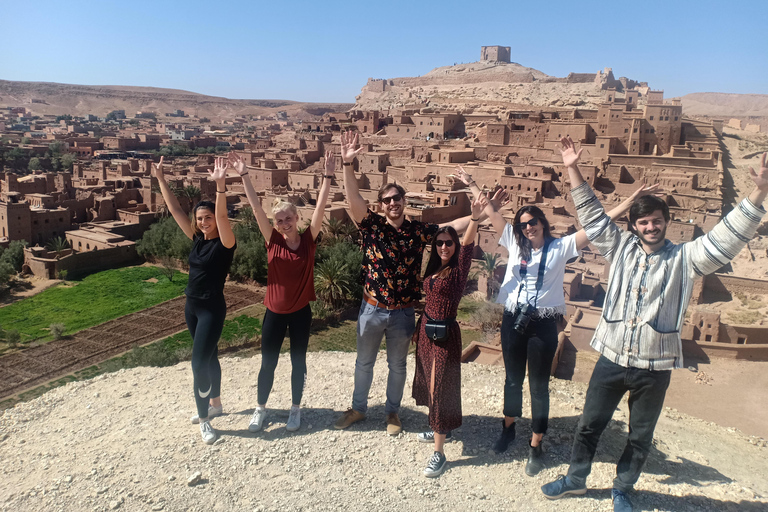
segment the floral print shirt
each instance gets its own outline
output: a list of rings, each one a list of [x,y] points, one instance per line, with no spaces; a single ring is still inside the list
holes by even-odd
[[[427,244],[431,244],[439,225],[405,220],[398,230],[386,222],[386,218],[370,210],[359,226],[363,255],[361,279],[365,292],[376,300],[390,307],[396,307],[420,300],[421,296],[421,281],[420,276],[423,252]]]

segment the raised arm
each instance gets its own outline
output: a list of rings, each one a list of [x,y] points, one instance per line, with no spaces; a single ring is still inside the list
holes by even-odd
[[[335,175],[334,174],[336,166],[332,151],[328,150],[325,155],[325,164],[322,182],[318,195],[316,203],[316,207],[313,214],[310,226],[313,239],[316,239],[322,228],[325,208],[330,190],[331,182]]]
[[[506,224],[505,220],[494,205],[492,201],[488,201],[486,206],[482,213],[486,217],[490,220],[494,230],[501,236]],[[479,198],[483,194],[472,177],[466,172],[462,166],[457,166],[456,171],[456,177],[469,187],[475,199]],[[497,195],[505,195],[504,189],[499,189],[494,197],[495,200]],[[506,199],[506,197],[499,197],[499,207]]]
[[[347,132],[341,131],[341,155],[343,163],[345,195],[350,206],[350,210],[353,220],[357,223],[361,222],[366,216],[368,211],[368,205],[364,198],[360,195],[359,190],[358,183],[355,176],[353,162],[358,153],[362,151],[362,147],[357,148],[359,140],[359,134],[348,131]]]
[[[163,163],[164,157],[161,157],[158,164],[152,164],[154,175],[157,180],[162,195],[167,207],[174,219],[187,237],[192,239],[195,234],[188,217],[181,208],[177,198],[168,185],[163,172]]]
[[[261,200],[253,187],[251,180],[249,179],[245,163],[241,157],[236,152],[230,152],[228,156],[228,161],[241,177],[248,201],[252,209],[255,218],[266,243],[269,244],[273,228],[267,216],[262,207]]]
[[[758,174],[750,167],[750,175],[756,186],[747,198],[742,201],[705,235],[685,244],[686,248],[686,254],[690,260],[693,277],[705,275],[714,272],[734,258],[754,236],[763,216],[766,212],[762,204],[768,194],[768,167],[766,163],[766,154],[762,155],[760,172]]]
[[[462,240],[462,245],[469,245],[473,243],[476,237],[479,223],[477,220],[484,210],[488,207],[489,201],[485,195],[481,194],[473,200],[472,208],[472,212],[469,224]]]
[[[226,193],[226,175],[228,163],[226,158],[222,157],[216,157],[213,171],[209,171],[210,179],[216,182],[215,220],[216,218],[217,229],[222,245],[227,248],[231,248],[235,245],[236,241],[228,216]]]
[[[635,201],[639,198],[648,195],[653,195],[664,198],[665,194],[658,183],[649,186],[644,183],[630,196],[610,211],[607,214],[613,222],[622,217],[630,208]],[[587,235],[584,229],[580,229],[576,234],[575,242],[578,250],[580,250],[587,246],[589,242]]]

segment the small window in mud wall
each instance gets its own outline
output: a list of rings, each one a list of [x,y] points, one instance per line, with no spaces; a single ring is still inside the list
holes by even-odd
[[[737,340],[737,344],[746,344],[747,338],[746,336],[738,336]]]

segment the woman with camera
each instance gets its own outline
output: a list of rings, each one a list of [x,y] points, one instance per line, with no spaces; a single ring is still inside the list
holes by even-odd
[[[529,445],[529,455],[525,470],[527,476],[534,476],[544,468],[544,462],[541,443],[548,426],[549,406],[549,380],[552,364],[557,347],[558,324],[566,313],[563,285],[566,262],[579,256],[579,251],[588,245],[588,238],[583,229],[562,238],[554,238],[550,231],[550,224],[542,210],[536,206],[526,205],[516,211],[513,225],[507,224],[499,212],[485,208],[495,231],[502,234],[498,243],[509,252],[508,263],[497,301],[505,306],[501,328],[501,344],[506,373],[504,389],[504,416],[501,435],[492,447],[496,453],[504,453],[515,437],[515,418],[522,416],[522,388],[527,364],[531,399],[532,433]],[[625,213],[637,197],[650,194],[659,194],[658,184],[647,187],[643,184],[635,193],[608,214],[614,220]],[[472,177],[459,167],[456,175],[476,194],[480,192]]]
[[[459,238],[455,229],[447,225],[439,228],[432,240],[430,255],[424,275],[425,307],[413,336],[416,341],[416,367],[412,392],[417,404],[429,406],[429,424],[432,430],[417,435],[419,442],[434,442],[434,451],[423,473],[428,477],[437,477],[445,470],[446,462],[443,446],[451,431],[462,425],[460,368],[462,347],[460,329],[456,321],[457,309],[465,288],[472,261],[474,242],[480,217],[489,202],[486,196],[478,194],[472,205],[470,222],[459,247]]]

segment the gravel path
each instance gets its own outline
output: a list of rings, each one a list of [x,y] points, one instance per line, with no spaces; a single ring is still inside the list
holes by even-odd
[[[293,434],[284,430],[290,398],[290,362],[287,356],[281,357],[269,406],[268,425],[262,433],[250,434],[246,428],[254,406],[260,357],[222,359],[225,415],[212,421],[221,438],[212,446],[205,446],[189,417],[194,413],[189,362],[166,368],[136,368],[66,385],[6,411],[0,416],[0,455],[5,473],[0,485],[0,510],[16,511],[189,510],[295,511],[302,510],[536,510],[577,511],[610,510],[610,487],[626,429],[626,402],[622,403],[601,441],[586,496],[551,502],[543,499],[538,487],[566,471],[572,435],[584,398],[585,384],[552,380],[552,421],[545,445],[549,467],[534,479],[523,474],[530,423],[524,418],[518,424],[518,438],[509,452],[501,457],[488,452],[499,428],[504,369],[473,364],[463,366],[464,424],[446,448],[450,468],[439,479],[426,479],[421,475],[432,446],[416,442],[415,433],[427,428],[426,410],[415,407],[407,384],[401,415],[406,432],[394,438],[385,435],[383,406],[386,370],[383,353],[378,361],[367,420],[341,432],[332,429],[333,422],[350,403],[355,355],[346,353],[311,353],[308,358],[309,373],[301,429]],[[633,497],[638,510],[688,511],[713,510],[763,511],[768,509],[768,483],[765,475],[766,441],[665,409],[659,424],[654,448]],[[189,486],[188,480],[199,471],[199,482]]]

